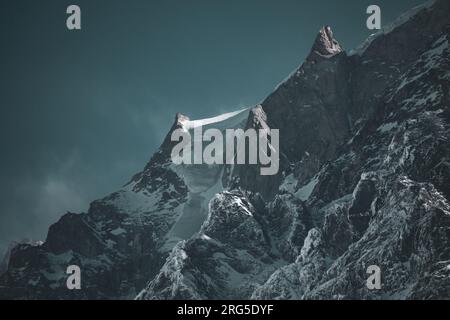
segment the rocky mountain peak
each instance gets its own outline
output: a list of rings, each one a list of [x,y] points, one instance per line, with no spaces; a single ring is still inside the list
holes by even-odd
[[[178,129],[182,129],[184,128],[184,124],[190,121],[189,117],[186,116],[178,112],[177,112],[173,123],[172,126],[166,136],[160,148],[165,157],[168,157],[174,144],[171,140],[171,136],[174,131]]]
[[[438,0],[432,5],[421,6],[404,15],[394,25],[368,41],[354,54],[346,55],[328,26],[321,29],[306,62],[257,107],[194,121],[178,112],[164,142],[143,171],[135,176],[130,183],[107,197],[93,202],[86,214],[68,213],[50,227],[46,242],[41,245],[19,245],[14,249],[0,273],[0,299],[134,299],[138,293],[137,299],[312,299],[375,299],[448,299],[450,291],[450,148],[449,137],[450,39],[449,18],[450,0]],[[172,131],[181,128],[189,132],[199,127],[220,129],[269,128],[280,130],[280,168],[278,176],[260,176],[258,167],[249,165],[235,166],[176,166],[171,161]],[[83,271],[83,290],[66,290],[67,265],[77,264]],[[370,290],[367,286],[368,266],[380,267],[382,290]]]
[[[331,57],[343,51],[344,50],[339,43],[333,36],[333,32],[330,26],[323,26],[320,30],[316,38],[312,48],[310,56],[313,55],[317,55],[321,57],[325,57],[326,58]]]
[[[178,112],[177,111],[175,118],[175,122],[174,126],[179,127],[184,126],[182,125],[186,122],[191,120],[190,119],[189,117],[182,114]]]

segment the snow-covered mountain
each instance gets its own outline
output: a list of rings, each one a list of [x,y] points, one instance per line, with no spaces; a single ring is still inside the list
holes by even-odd
[[[369,39],[357,49],[347,53],[334,37],[330,27],[324,27],[319,33],[305,62],[259,106],[209,119],[193,121],[179,114],[162,145],[143,170],[119,191],[92,203],[88,212],[81,214],[68,213],[50,228],[44,244],[19,244],[11,249],[6,272],[0,275],[0,297],[10,298],[175,299],[417,299],[450,298],[450,17],[450,1],[436,0],[414,9]],[[280,170],[277,176],[261,176],[258,166],[194,165],[175,166],[169,156],[174,145],[169,136],[178,127],[190,132],[200,125],[221,130],[229,128],[271,128],[280,130]],[[65,268],[71,264],[80,265],[82,273],[83,290],[67,291]],[[378,265],[382,272],[382,289],[371,291],[366,287],[367,269],[371,265]]]

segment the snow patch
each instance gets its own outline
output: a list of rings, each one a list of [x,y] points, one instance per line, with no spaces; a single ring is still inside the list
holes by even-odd
[[[307,201],[311,195],[319,181],[318,177],[316,176],[306,185],[298,190],[295,194],[296,197],[303,201]]]
[[[396,122],[390,122],[392,123],[387,123],[380,126],[377,130],[378,131],[382,133],[384,133],[388,132],[392,130],[398,126],[398,123]]]
[[[115,230],[110,231],[110,233],[116,236],[118,236],[122,234],[126,233],[126,230],[122,228],[118,227],[120,228],[113,229]]]
[[[295,193],[295,189],[297,184],[297,180],[295,178],[293,174],[291,174],[285,177],[283,184],[280,185],[279,190],[294,194]]]

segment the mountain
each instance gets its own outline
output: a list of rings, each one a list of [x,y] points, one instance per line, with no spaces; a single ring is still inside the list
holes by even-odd
[[[197,165],[193,166],[175,166],[171,160],[171,152],[174,145],[170,138],[173,131],[180,128],[190,131],[198,125],[223,130],[228,127],[243,128],[248,117],[248,110],[242,110],[210,119],[191,121],[185,116],[177,114],[173,125],[160,147],[142,171],[134,176],[124,187],[108,196],[92,203],[87,213],[78,214],[68,213],[50,227],[45,241],[42,245],[18,244],[11,249],[7,259],[8,271],[0,276],[0,298],[59,299],[105,299],[134,298],[139,291],[159,270],[168,254],[178,241],[189,238],[197,232],[206,217],[208,204],[214,193],[223,190],[221,179],[223,170],[212,166]],[[67,274],[66,270],[68,265],[78,265],[82,271],[83,290],[68,291],[66,287]]]
[[[321,29],[305,62],[257,107],[194,122],[179,113],[163,143],[143,170],[119,191],[92,203],[87,213],[79,214],[68,213],[50,227],[45,243],[38,245],[20,244],[11,249],[6,272],[0,275],[0,297],[14,299],[30,298],[89,299],[442,299],[450,297],[450,50],[450,1],[436,0],[415,8],[350,52],[346,52],[335,38],[329,25]],[[271,128],[280,130],[280,170],[276,176],[260,176],[260,167],[253,165],[173,165],[170,156],[173,145],[170,137],[175,128],[190,132],[198,126],[223,129]],[[65,269],[72,264],[80,265],[82,272],[82,290],[67,291]],[[378,265],[382,275],[382,290],[369,290],[366,285],[367,266]]]

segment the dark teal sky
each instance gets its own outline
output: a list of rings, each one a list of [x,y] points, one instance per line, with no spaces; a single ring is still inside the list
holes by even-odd
[[[385,0],[381,1],[351,0],[342,1],[320,0],[309,1],[293,0],[179,0],[175,1],[75,0],[1,0],[0,5],[0,145],[0,254],[9,241],[27,237],[44,239],[47,227],[67,211],[81,211],[86,209],[90,201],[116,190],[136,172],[141,170],[168,130],[177,111],[194,118],[205,117],[257,104],[269,94],[275,86],[304,60],[320,27],[324,25],[331,25],[337,38],[346,49],[354,48],[370,34],[365,25],[367,5],[377,4],[382,8],[383,25],[391,21],[402,12],[424,1],[421,0]],[[66,9],[69,4],[78,4],[82,11],[82,31],[71,32],[66,29]]]

